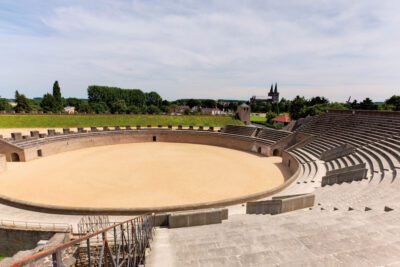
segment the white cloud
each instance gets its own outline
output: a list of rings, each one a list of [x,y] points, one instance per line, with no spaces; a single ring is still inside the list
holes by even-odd
[[[324,95],[333,100],[345,101],[349,95],[358,98],[369,96],[379,101],[398,91],[400,62],[399,57],[400,36],[396,33],[400,25],[398,16],[400,5],[393,1],[313,1],[309,0],[273,1],[92,1],[60,2],[56,5],[39,5],[32,11],[29,6],[14,4],[8,13],[0,14],[0,25],[6,30],[0,30],[0,50],[3,54],[0,66],[0,95],[11,96],[16,88],[32,96],[39,96],[49,89],[54,79],[60,80],[64,95],[85,97],[88,84],[104,84],[132,88],[141,88],[146,91],[157,90],[164,97],[171,99],[183,97],[248,98],[253,94],[261,95],[270,83],[277,81],[283,95],[289,99],[298,94],[309,96]],[[27,13],[31,23],[21,23],[21,14]]]

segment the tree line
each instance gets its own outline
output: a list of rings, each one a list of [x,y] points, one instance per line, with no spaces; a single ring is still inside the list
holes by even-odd
[[[15,106],[12,106],[7,99],[0,98],[0,111],[6,111],[25,112],[38,111],[58,113],[63,111],[65,106],[73,106],[78,113],[111,113],[152,114],[167,113],[179,106],[186,106],[190,108],[197,107],[199,111],[202,108],[217,108],[235,111],[238,105],[246,101],[228,101],[208,99],[180,99],[170,102],[164,99],[156,92],[144,92],[139,89],[124,89],[116,87],[100,86],[94,85],[87,87],[88,99],[68,98],[63,98],[58,80],[53,83],[52,93],[45,93],[42,98],[29,99],[18,91],[15,92]],[[355,101],[343,103],[335,102],[331,102],[325,97],[318,96],[307,99],[302,96],[297,96],[291,100],[283,98],[277,103],[263,101],[252,103],[247,102],[251,107],[252,112],[267,113],[267,119],[272,118],[282,113],[289,113],[292,119],[296,119],[309,116],[317,115],[329,109],[348,109],[377,110],[400,111],[400,95],[393,95],[382,103],[376,103],[369,98],[365,98],[362,102]],[[189,109],[189,113],[193,112]]]

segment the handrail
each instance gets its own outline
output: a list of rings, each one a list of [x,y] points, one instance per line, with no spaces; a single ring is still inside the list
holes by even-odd
[[[119,262],[120,260],[119,249],[114,259],[112,255],[112,250],[109,245],[114,241],[117,246],[117,240],[122,241],[122,245],[118,244],[120,249],[128,248],[125,260],[135,262],[134,267],[144,260],[145,252],[144,250],[149,246],[149,242],[152,238],[154,222],[153,215],[144,215],[120,222],[95,232],[86,234],[85,236],[70,241],[55,247],[44,250],[30,256],[28,256],[19,261],[12,264],[8,267],[21,267],[27,264],[36,262],[41,259],[50,256],[52,257],[54,267],[62,266],[61,252],[84,241],[87,245],[87,254],[90,267],[91,265],[91,255],[93,246],[90,245],[90,238],[101,236],[103,247],[114,262]],[[114,235],[114,239],[110,241],[107,240],[107,234],[110,230]],[[104,254],[100,255],[98,260],[101,261],[106,260],[107,255]],[[121,236],[117,238],[117,228]],[[139,254],[139,259],[130,259],[133,257],[137,257]]]

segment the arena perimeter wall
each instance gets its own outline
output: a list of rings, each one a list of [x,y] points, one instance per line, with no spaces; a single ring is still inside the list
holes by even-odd
[[[267,156],[271,155],[270,145],[250,138],[235,135],[225,134],[217,132],[199,131],[171,130],[150,130],[111,131],[107,132],[102,131],[93,133],[71,134],[53,137],[46,137],[46,141],[19,151],[8,150],[8,155],[12,152],[20,153],[20,157],[21,161],[29,161],[38,158],[38,149],[43,157],[67,151],[82,149],[91,147],[108,145],[132,143],[147,142],[154,142],[153,137],[158,142],[172,142],[198,144],[217,146],[261,154]]]
[[[114,131],[76,134],[70,134],[61,136],[57,136],[57,139],[50,137],[45,142],[23,149],[20,155],[21,161],[28,161],[38,158],[38,150],[40,150],[42,156],[46,156],[63,152],[97,146],[131,143],[146,142],[154,142],[152,138],[156,137],[156,142],[171,142],[201,144],[217,146],[261,154],[267,156],[271,156],[272,152],[269,144],[262,143],[253,138],[250,138],[216,132],[175,130],[149,130]],[[137,215],[152,212],[158,213],[163,212],[178,211],[222,207],[243,203],[273,195],[281,191],[297,179],[299,172],[299,162],[291,155],[283,150],[282,155],[283,163],[290,169],[292,176],[286,180],[283,184],[275,188],[266,191],[237,198],[226,199],[221,201],[206,202],[192,205],[186,205],[159,207],[114,209],[104,208],[95,208],[85,207],[81,208],[50,205],[45,205],[23,201],[0,195],[0,203],[19,208],[41,212],[60,214],[94,215],[97,214],[120,215]]]

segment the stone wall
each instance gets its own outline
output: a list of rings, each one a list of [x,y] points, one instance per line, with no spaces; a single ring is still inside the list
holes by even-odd
[[[246,214],[271,214],[271,215],[283,213],[306,208],[314,206],[315,198],[315,194],[304,194],[302,195],[295,195],[287,196],[273,197],[272,200],[260,201],[251,202],[247,202],[246,209]]]
[[[49,240],[56,232],[52,231],[38,230],[23,229],[13,228],[0,228],[0,255],[7,256],[11,256],[21,250],[29,250],[35,248],[39,240]]]
[[[346,156],[353,153],[355,151],[355,147],[353,145],[349,144],[343,144],[341,145],[328,150],[323,151],[320,157],[321,160],[326,161],[334,160],[335,159]]]
[[[293,174],[299,170],[299,163],[296,158],[291,155],[291,154],[286,151],[283,151],[282,154],[282,163],[289,168],[292,174]]]
[[[351,170],[343,173],[339,173],[328,175],[322,177],[321,185],[322,187],[327,185],[340,184],[344,182],[350,183],[354,181],[359,181],[366,178],[368,170],[365,168],[361,169]]]
[[[277,155],[281,156],[283,151],[287,149],[289,149],[300,146],[304,146],[306,144],[310,142],[315,138],[311,135],[303,133],[297,132],[295,133],[287,136],[283,138],[274,144],[270,145],[268,151],[267,155],[269,156],[273,156],[274,155],[274,151],[278,151]]]
[[[173,142],[199,144],[211,145],[235,149],[244,151],[258,153],[261,149],[261,154],[267,155],[269,145],[257,142],[249,138],[222,134],[217,132],[201,131],[169,130],[148,129],[147,130],[114,132],[110,130],[109,134],[103,132],[96,134],[84,134],[72,136],[69,139],[67,135],[65,138],[52,141],[53,142],[40,143],[36,146],[25,149],[23,153],[23,159],[27,161],[35,159],[39,157],[39,149],[42,156],[47,156],[63,152],[97,146],[131,143],[142,142],[153,142],[153,136],[159,142]]]
[[[2,154],[6,155],[6,160],[8,161],[12,161],[12,153],[16,153],[21,161],[25,161],[24,150],[17,147],[9,143],[2,139],[0,139],[0,154]]]

